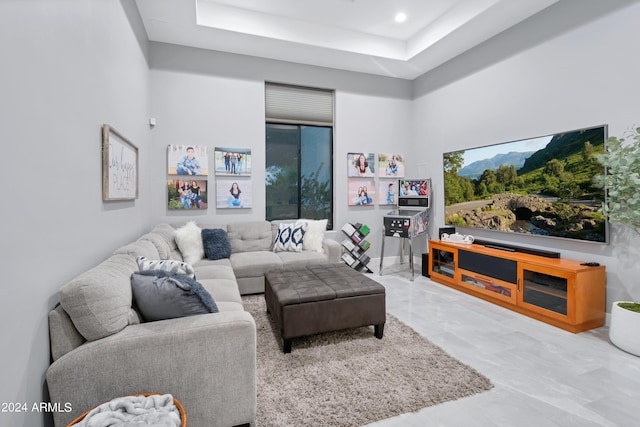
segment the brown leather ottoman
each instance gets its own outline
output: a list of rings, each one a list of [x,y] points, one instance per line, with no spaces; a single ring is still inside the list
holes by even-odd
[[[266,274],[265,295],[267,310],[271,315],[283,340],[283,349],[285,353],[291,352],[292,339],[313,334],[363,326],[374,325],[374,333],[377,338],[382,339],[386,319],[385,288],[373,280],[343,264],[325,264],[271,272]]]

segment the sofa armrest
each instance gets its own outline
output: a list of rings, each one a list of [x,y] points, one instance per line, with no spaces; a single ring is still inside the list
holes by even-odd
[[[170,393],[184,405],[190,425],[231,426],[254,422],[256,417],[256,326],[251,314],[244,311],[232,311],[131,325],[114,335],[84,344],[56,360],[48,369],[46,376],[51,402],[61,402],[62,407],[69,402],[73,412],[55,412],[54,417],[55,426],[64,426],[83,412],[116,397],[145,392]]]
[[[342,249],[341,244],[333,239],[325,238],[323,241],[323,249],[328,258],[328,263],[337,263],[341,261]]]

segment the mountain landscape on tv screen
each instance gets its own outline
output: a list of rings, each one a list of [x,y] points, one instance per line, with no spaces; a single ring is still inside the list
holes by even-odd
[[[486,147],[481,147],[444,154],[445,224],[512,232],[599,242],[606,242],[606,218],[599,210],[604,199],[604,190],[594,185],[593,180],[594,176],[603,172],[603,167],[595,160],[597,155],[604,152],[605,126],[553,135],[545,147],[534,151],[518,151],[514,149],[524,141],[516,141],[493,146],[491,157],[478,160],[463,167],[465,155],[479,151]],[[495,155],[496,148],[502,149]]]
[[[535,151],[529,151],[525,152],[511,152],[504,154],[498,154],[491,158],[482,160],[476,161],[462,168],[458,173],[458,175],[466,178],[475,179],[481,176],[482,173],[486,170],[497,170],[499,165],[513,165],[516,169],[520,169],[524,164],[526,159],[532,155]]]

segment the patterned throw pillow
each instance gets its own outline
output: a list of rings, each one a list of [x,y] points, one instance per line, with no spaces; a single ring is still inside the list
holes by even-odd
[[[159,270],[175,274],[182,274],[194,279],[195,279],[195,272],[192,266],[185,262],[174,260],[150,260],[143,256],[139,256],[136,260],[140,271]]]
[[[287,224],[281,223],[279,226],[273,248],[274,252],[290,251],[291,252],[302,252],[304,233],[305,235],[306,224],[300,223],[295,223]]]

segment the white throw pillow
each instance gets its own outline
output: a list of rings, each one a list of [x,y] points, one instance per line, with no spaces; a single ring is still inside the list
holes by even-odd
[[[203,259],[205,255],[203,243],[201,235],[201,228],[197,226],[194,221],[189,221],[183,226],[177,229],[175,238],[178,248],[182,254],[184,262],[191,264],[193,264]]]
[[[192,266],[186,262],[175,260],[150,260],[143,256],[139,256],[136,260],[140,271],[159,270],[169,272],[175,274],[181,274],[189,277],[195,279],[195,272]]]
[[[274,252],[290,251],[291,252],[301,252],[303,248],[303,242],[305,234],[306,223],[280,223],[273,248]]]
[[[323,253],[323,242],[328,221],[327,219],[319,220],[312,220],[300,219],[299,223],[303,222],[307,223],[303,244],[303,250],[318,252]]]

